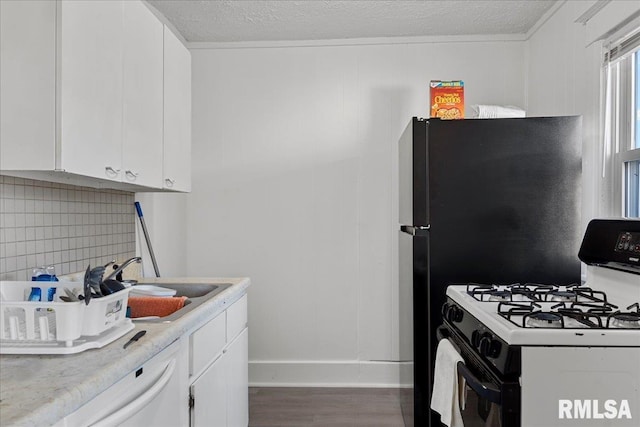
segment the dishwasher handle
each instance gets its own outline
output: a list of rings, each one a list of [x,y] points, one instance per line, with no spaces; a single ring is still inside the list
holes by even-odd
[[[91,425],[91,427],[108,427],[116,425],[126,420],[139,411],[152,401],[166,386],[172,377],[176,366],[176,360],[172,359],[169,363],[160,377],[152,386],[137,398],[122,408]]]

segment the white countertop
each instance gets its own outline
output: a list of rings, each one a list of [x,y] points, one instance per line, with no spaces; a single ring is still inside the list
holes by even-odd
[[[92,399],[151,358],[183,335],[190,333],[245,294],[250,282],[248,278],[144,278],[145,283],[232,283],[230,287],[172,323],[136,323],[134,329],[119,339],[101,348],[70,355],[0,355],[0,425],[5,426],[41,426],[54,424]],[[123,345],[139,330],[147,330],[146,336],[123,350]]]

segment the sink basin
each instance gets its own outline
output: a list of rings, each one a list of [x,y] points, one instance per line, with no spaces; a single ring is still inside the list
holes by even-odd
[[[233,284],[227,283],[145,283],[140,282],[134,286],[143,285],[153,285],[176,290],[176,297],[182,296],[187,297],[184,307],[167,316],[158,318],[142,318],[138,319],[134,318],[132,320],[138,322],[170,322],[178,319],[231,286]]]

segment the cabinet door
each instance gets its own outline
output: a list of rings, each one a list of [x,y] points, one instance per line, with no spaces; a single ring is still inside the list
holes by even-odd
[[[248,296],[246,294],[226,309],[226,335],[228,343],[234,340],[247,326]]]
[[[248,331],[246,327],[239,336],[224,349],[222,355],[191,385],[191,394],[194,399],[194,403],[191,412],[191,427],[248,427]]]
[[[60,139],[58,149],[60,153],[58,168],[77,174],[120,181],[121,174],[123,65],[123,2],[110,0],[96,1],[78,1],[61,1],[59,58],[60,70]]]
[[[190,53],[174,34],[165,25],[164,30],[164,135],[163,188],[181,191],[191,191],[191,60]]]
[[[56,86],[55,75],[56,53],[56,2],[44,1],[0,1],[0,170],[53,170],[55,166],[55,94]]]
[[[192,378],[197,378],[208,365],[217,357],[221,354],[226,344],[225,317],[225,313],[221,313],[192,334],[189,339],[191,349],[190,374]]]
[[[123,128],[122,181],[157,188],[162,188],[163,109],[163,25],[143,3],[136,1],[124,1],[124,51]]]
[[[221,355],[191,386],[191,395],[193,398],[193,405],[191,409],[191,427],[227,427],[227,383],[226,379],[227,373],[227,359]]]
[[[248,426],[249,417],[248,414],[248,330],[246,327],[239,336],[228,347],[226,353],[222,356],[226,359],[227,373],[227,426],[232,427],[244,427]]]

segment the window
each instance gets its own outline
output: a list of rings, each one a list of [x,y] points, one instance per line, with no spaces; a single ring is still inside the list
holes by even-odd
[[[626,177],[625,175],[626,187],[625,216],[630,217],[640,217],[640,161],[632,161],[626,163]]]
[[[628,217],[640,217],[640,29],[636,29],[635,33],[610,44],[605,55],[606,99],[604,138],[604,175],[610,182],[608,188],[613,192],[609,196],[609,202],[613,205],[612,213]]]

